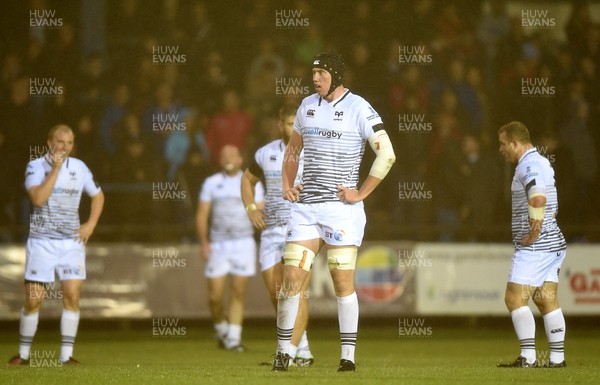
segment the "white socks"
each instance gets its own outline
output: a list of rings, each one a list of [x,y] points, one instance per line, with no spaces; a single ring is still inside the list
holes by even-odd
[[[521,356],[525,357],[528,363],[534,363],[536,359],[535,340],[535,322],[532,312],[528,306],[524,306],[514,310],[511,314],[516,333],[521,346]],[[564,361],[564,344],[566,329],[565,320],[561,309],[559,308],[543,316],[544,324],[547,337],[549,342],[550,352],[550,361],[557,364]]]
[[[346,297],[337,297],[338,307],[338,315],[340,332],[341,346],[341,359],[345,359],[354,362],[356,361],[354,357],[357,334],[359,312],[357,294],[354,292]]]
[[[20,316],[20,335],[19,354],[21,359],[28,360],[30,353],[32,341],[37,329],[39,318],[39,312],[37,312],[26,315],[22,308]]]
[[[299,307],[300,293],[298,293],[294,296],[287,297],[280,291],[278,294],[277,319],[277,330],[278,346],[277,351],[285,354],[285,353],[289,354],[289,348],[292,334]]]
[[[232,348],[240,345],[241,341],[242,327],[241,325],[229,324],[229,327],[227,332],[226,343],[225,341],[226,348]]]
[[[306,330],[305,330],[302,336],[298,346],[296,356],[307,359],[313,358],[312,353],[311,353]]]
[[[71,358],[73,354],[73,350],[75,339],[77,333],[80,316],[80,312],[63,309],[61,320],[61,343],[60,362],[66,362]]]
[[[523,306],[512,311],[511,314],[512,319],[515,330],[520,343],[521,351],[521,356],[525,357],[528,363],[532,364],[536,361],[535,338],[535,322],[534,317],[529,306]]]
[[[229,325],[227,321],[223,320],[223,321],[214,324],[214,328],[216,333],[219,338],[219,339],[223,340],[227,337]]]
[[[544,324],[547,337],[549,342],[550,354],[550,361],[557,364],[564,361],[564,344],[566,329],[565,320],[561,309],[559,308],[543,316]]]

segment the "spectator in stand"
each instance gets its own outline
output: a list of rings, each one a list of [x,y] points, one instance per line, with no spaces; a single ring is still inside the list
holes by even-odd
[[[251,116],[242,109],[239,95],[237,91],[230,89],[224,92],[220,111],[213,115],[210,120],[206,135],[206,141],[214,167],[218,167],[221,150],[225,145],[233,145],[239,149],[241,154],[247,149],[248,141],[253,125]]]
[[[459,240],[473,242],[487,242],[491,241],[489,229],[490,220],[493,216],[495,204],[499,198],[495,180],[487,177],[491,175],[500,175],[500,169],[498,162],[487,153],[483,152],[479,140],[471,135],[466,135],[462,140],[461,146],[462,154],[459,167],[461,184],[461,195],[460,216],[462,229]],[[480,199],[485,195],[486,199]]]
[[[100,123],[99,135],[106,155],[111,156],[115,154],[118,145],[113,141],[113,130],[115,125],[124,118],[127,111],[130,95],[129,87],[124,83],[118,83],[114,89],[112,101],[105,110],[101,118]]]

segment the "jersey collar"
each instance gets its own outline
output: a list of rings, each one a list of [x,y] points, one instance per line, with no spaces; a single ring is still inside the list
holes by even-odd
[[[325,101],[321,96],[319,96],[319,101],[318,105],[320,106],[322,101],[324,101],[328,104],[332,104],[333,106],[334,107],[344,99],[350,92],[350,90],[346,88],[344,93],[341,96],[334,100],[330,102]]]
[[[534,147],[532,147],[532,148],[526,151],[521,157],[518,162],[518,164],[522,162],[521,161],[529,155],[535,152],[537,152],[537,149]]]

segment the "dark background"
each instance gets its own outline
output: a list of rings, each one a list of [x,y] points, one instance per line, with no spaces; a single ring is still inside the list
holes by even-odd
[[[505,164],[497,151],[497,127],[512,120],[521,120],[529,127],[535,145],[551,160],[556,172],[560,206],[559,223],[569,242],[595,242],[600,241],[598,155],[600,144],[600,88],[598,66],[600,55],[600,16],[594,2],[527,1],[527,8],[543,10],[558,4],[568,4],[569,13],[551,14],[560,26],[553,29],[526,29],[511,1],[279,1],[40,0],[3,2],[0,8],[0,144],[2,184],[0,188],[0,242],[20,242],[27,237],[30,207],[23,185],[23,174],[33,148],[44,146],[47,131],[58,122],[70,125],[76,132],[76,155],[90,167],[107,196],[105,211],[93,239],[100,241],[144,241],[195,242],[194,217],[198,192],[204,178],[217,170],[214,160],[220,146],[231,141],[242,148],[247,163],[256,148],[277,137],[277,110],[283,103],[299,103],[299,99],[275,93],[275,79],[294,78],[309,86],[312,57],[330,47],[345,55],[346,62],[345,86],[367,99],[383,118],[395,148],[398,161],[384,182],[366,202],[369,220],[366,240],[385,240],[510,242],[510,181],[514,167]],[[168,134],[152,132],[152,115],[159,112],[177,114],[186,125],[184,133]],[[522,78],[546,78],[556,91],[551,97],[526,97],[521,94]],[[423,114],[433,128],[430,132],[399,133],[398,114]],[[35,77],[55,78],[64,94],[51,97],[31,96],[28,82]],[[398,59],[399,46],[423,47],[432,58],[431,65],[401,65]],[[31,9],[54,10],[63,23],[59,28],[30,28]],[[187,199],[153,201],[153,183],[175,182]],[[277,10],[298,10],[309,25],[298,28],[276,28]],[[152,63],[155,46],[176,47],[186,62],[169,65]],[[413,201],[399,200],[399,183],[423,183],[431,198]],[[367,174],[373,156],[367,147],[362,174]],[[489,4],[498,9],[494,14],[489,12]]]

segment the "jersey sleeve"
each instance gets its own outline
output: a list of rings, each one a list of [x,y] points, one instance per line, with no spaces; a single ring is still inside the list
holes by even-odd
[[[204,202],[211,202],[212,200],[212,180],[211,178],[207,178],[204,182],[201,189],[199,196],[199,201]]]
[[[260,179],[264,178],[263,165],[263,160],[262,162],[263,157],[264,147],[262,147],[257,150],[253,159],[248,168],[248,169],[252,174]]]
[[[304,108],[302,104],[297,110],[296,115],[293,126],[294,131],[298,133],[299,134],[301,134],[302,124],[302,119]]]
[[[41,185],[43,182],[45,177],[45,173],[43,167],[37,162],[32,161],[27,164],[25,175],[25,189],[28,190],[33,187]]]
[[[363,100],[357,112],[357,124],[359,132],[362,138],[366,139],[374,133],[373,127],[379,124],[383,124],[381,117],[379,115],[372,107],[368,102],[364,101]]]
[[[528,163],[519,168],[517,176],[520,182],[524,188],[528,199],[533,195],[541,194],[545,196],[546,190],[546,184],[544,180],[544,176],[542,168],[540,164],[532,162],[533,163]]]
[[[92,197],[98,194],[101,190],[100,186],[95,182],[94,178],[92,173],[87,166],[83,166],[84,177],[83,184],[83,188],[87,195],[91,197]]]
[[[262,181],[260,181],[256,184],[255,193],[255,202],[263,202],[265,199],[265,190]]]

